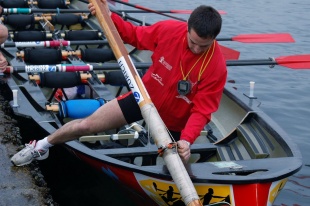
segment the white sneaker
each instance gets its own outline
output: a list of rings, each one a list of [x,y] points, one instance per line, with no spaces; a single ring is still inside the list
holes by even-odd
[[[49,155],[49,150],[46,151],[38,150],[35,149],[36,141],[35,139],[33,142],[32,140],[29,144],[25,144],[25,148],[24,148],[13,156],[11,159],[11,162],[16,166],[21,166],[29,164],[35,159],[36,160],[42,160],[46,159]]]

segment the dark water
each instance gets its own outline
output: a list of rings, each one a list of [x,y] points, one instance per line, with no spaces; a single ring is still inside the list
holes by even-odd
[[[289,206],[310,205],[310,125],[309,121],[310,113],[310,70],[295,70],[277,66],[271,69],[267,66],[245,66],[241,67],[229,67],[229,80],[236,80],[234,85],[241,93],[248,93],[249,87],[249,81],[255,81],[255,95],[261,103],[261,109],[274,119],[294,140],[300,149],[303,156],[303,166],[301,170],[291,177],[275,202],[274,206]],[[172,1],[162,0],[153,1],[131,0],[129,3],[142,5],[154,9],[192,9],[201,4],[208,4],[219,10],[223,10],[228,13],[223,16],[223,27],[220,37],[232,37],[239,34],[266,33],[290,33],[297,43],[263,44],[249,44],[234,42],[222,42],[222,44],[241,52],[240,59],[265,59],[269,57],[275,57],[299,54],[310,54],[310,16],[308,12],[310,8],[310,0],[283,0],[279,1],[265,0],[250,1],[242,0],[227,1],[221,0],[200,0],[192,1],[176,0]],[[118,188],[108,179],[102,182],[89,181],[96,178],[96,173],[91,172],[83,166],[75,168],[75,160],[71,160],[66,167],[48,168],[56,173],[58,178],[47,176],[56,184],[62,184],[62,189],[53,189],[54,194],[59,195],[57,200],[65,205],[132,205],[128,199],[120,194]],[[135,14],[134,16],[142,20],[144,15],[146,22],[150,23],[167,18],[154,14]],[[66,179],[61,179],[64,175],[72,173],[72,183],[68,183]],[[53,163],[43,161],[55,166],[64,157],[60,155]],[[109,185],[106,191],[98,190],[100,184]],[[118,8],[133,9],[118,4]],[[183,14],[178,16],[187,20],[188,16]],[[79,190],[76,188],[85,188]]]

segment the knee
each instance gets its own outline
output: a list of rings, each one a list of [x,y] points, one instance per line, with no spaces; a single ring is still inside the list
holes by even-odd
[[[1,44],[5,42],[8,37],[8,31],[7,27],[1,24],[0,25],[0,42]]]
[[[80,120],[78,124],[77,125],[77,126],[76,130],[79,131],[80,135],[88,135],[93,133],[93,129],[94,130],[92,125],[90,121],[89,122],[87,118],[85,119]]]

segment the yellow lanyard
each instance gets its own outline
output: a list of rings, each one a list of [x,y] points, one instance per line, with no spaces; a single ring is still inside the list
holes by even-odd
[[[201,67],[199,73],[198,78],[198,82],[199,82],[201,77],[203,73],[207,67],[210,61],[213,56],[215,48],[214,43],[215,45],[215,41],[213,41],[213,43],[211,47],[212,47],[212,52],[206,64],[202,70],[202,68],[206,59],[206,58],[208,55],[210,48],[208,49],[208,53],[206,55],[204,59]]]
[[[198,82],[199,82],[202,75],[209,63],[214,53],[214,51],[215,45],[214,47],[215,42],[214,40],[212,46],[208,48],[208,50],[204,52],[203,53],[194,64],[186,75],[185,77],[183,70],[182,65],[181,59],[180,62],[180,67],[183,78],[183,80],[186,80],[190,73],[202,57],[205,55],[204,59],[201,66],[198,77]],[[204,65],[204,61],[205,63],[206,57],[207,57],[211,47],[213,48],[212,49],[212,53],[205,66]]]

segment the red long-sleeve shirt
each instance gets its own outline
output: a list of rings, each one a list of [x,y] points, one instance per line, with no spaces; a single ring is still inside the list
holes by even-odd
[[[143,77],[143,82],[152,100],[167,128],[172,131],[181,132],[181,139],[187,140],[192,144],[199,135],[204,126],[210,121],[212,113],[218,109],[219,104],[227,76],[226,63],[219,46],[215,40],[213,55],[207,67],[202,74],[198,84],[198,77],[200,72],[204,57],[200,59],[191,72],[189,72],[195,63],[201,55],[193,54],[188,47],[187,38],[187,23],[178,21],[171,20],[161,21],[150,26],[137,26],[125,21],[116,14],[112,13],[111,17],[123,41],[141,50],[149,50],[153,52],[152,57],[152,65]],[[189,73],[187,80],[191,82],[192,87],[191,92],[185,96],[178,94],[177,89],[178,81],[183,79],[180,64],[182,64],[183,73],[186,75]],[[205,61],[209,60],[210,51]]]

